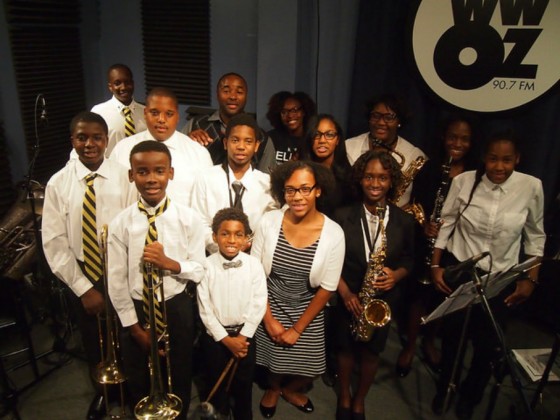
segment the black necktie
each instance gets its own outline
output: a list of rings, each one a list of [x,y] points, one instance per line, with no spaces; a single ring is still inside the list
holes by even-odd
[[[242,198],[244,186],[241,182],[236,180],[232,183],[232,187],[234,191],[235,194],[234,203],[233,207],[239,209],[243,211],[243,207],[241,199]]]

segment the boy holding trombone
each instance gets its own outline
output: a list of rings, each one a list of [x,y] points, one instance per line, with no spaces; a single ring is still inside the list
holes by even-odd
[[[66,286],[65,291],[71,306],[75,313],[92,379],[95,377],[95,370],[101,359],[97,316],[101,314],[105,307],[101,257],[98,242],[98,236],[102,226],[108,223],[121,211],[135,201],[136,191],[128,181],[126,168],[118,163],[104,159],[108,138],[108,128],[104,119],[98,114],[88,111],[79,113],[70,121],[71,144],[78,157],[69,161],[67,165],[51,177],[46,187],[42,223],[42,238],[44,254],[51,270]],[[90,405],[87,415],[88,420],[102,418],[107,404],[99,390]]]
[[[186,418],[190,401],[193,334],[193,309],[195,284],[201,281],[204,274],[203,262],[205,258],[203,222],[196,212],[169,199],[166,190],[169,180],[173,179],[173,170],[170,151],[162,142],[144,141],[134,146],[130,154],[129,181],[134,182],[141,197],[138,202],[132,205],[119,214],[110,225],[108,245],[109,257],[109,295],[124,328],[121,337],[123,363],[130,395],[137,412],[143,404],[137,403],[149,393],[148,400],[157,400],[163,411],[177,409],[181,418]],[[161,372],[154,368],[159,364],[159,357],[151,358],[148,370],[147,352],[166,356],[168,386],[166,392],[161,389]],[[182,411],[177,405],[177,396],[182,404]],[[148,322],[157,328],[145,328]],[[154,313],[153,324],[149,316]]]

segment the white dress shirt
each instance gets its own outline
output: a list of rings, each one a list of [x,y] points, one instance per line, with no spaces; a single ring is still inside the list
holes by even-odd
[[[375,252],[382,246],[382,236],[380,231],[376,239],[376,235],[379,223],[379,217],[375,214],[371,213],[365,206],[363,206],[368,226],[369,232],[369,237],[372,242],[375,238],[375,243],[373,246]],[[369,249],[369,244],[364,227],[362,222],[362,226],[363,240],[365,245],[366,261],[370,261],[370,255],[372,250]],[[389,221],[389,207],[390,206],[386,205],[383,223],[385,230],[387,226]]]
[[[501,271],[517,264],[522,242],[525,255],[542,256],[544,251],[545,237],[543,226],[544,197],[541,181],[535,177],[514,171],[503,184],[494,184],[484,175],[473,196],[471,203],[458,220],[458,216],[466,206],[475,178],[475,171],[470,171],[459,175],[454,178],[442,210],[442,218],[444,222],[439,232],[435,247],[442,249],[447,248],[458,260],[462,261],[486,251],[491,253],[493,260],[492,271]],[[485,270],[489,270],[490,259],[483,259],[476,265]],[[450,236],[455,227],[454,235]]]
[[[124,327],[130,326],[138,322],[133,300],[142,300],[143,284],[143,253],[147,231],[149,226],[147,215],[138,209],[138,203],[134,203],[119,214],[109,226],[108,253],[109,262],[108,279],[109,294],[114,307]],[[191,209],[176,203],[172,199],[166,211],[157,217],[155,222],[158,235],[158,242],[163,245],[165,255],[179,263],[181,268],[179,274],[163,273],[164,295],[167,300],[183,292],[188,281],[199,283],[204,275],[203,263],[205,259],[204,244],[204,231],[201,226],[202,222],[198,214]],[[144,203],[148,214],[156,209]]]
[[[42,218],[42,237],[44,253],[51,270],[58,278],[68,285],[76,295],[80,296],[92,287],[92,283],[86,278],[76,260],[83,261],[82,236],[82,211],[84,195],[86,190],[86,176],[92,173],[89,169],[84,166],[79,159],[73,159],[62,169],[51,177],[46,186]],[[98,176],[94,179],[94,188],[96,196],[96,225],[99,233],[104,224],[109,224],[118,213],[137,200],[137,195],[135,185],[129,182],[127,169],[118,163],[105,159],[96,172]]]
[[[236,178],[228,165],[229,179],[221,165],[216,165],[210,169],[198,174],[192,195],[192,207],[199,212],[205,221],[207,250],[212,253],[217,251],[217,244],[213,243],[211,226],[213,217],[218,211],[231,206],[230,199],[234,201],[235,195],[232,185]],[[239,180],[245,189],[242,196],[243,211],[248,217],[251,229],[255,231],[262,216],[267,211],[278,208],[278,204],[272,197],[270,191],[270,176],[258,170],[250,168]]]
[[[91,111],[102,116],[108,125],[109,133],[108,144],[105,155],[109,157],[113,149],[118,142],[126,137],[125,132],[125,121],[124,108],[127,107],[114,96],[105,102],[96,105],[92,107]],[[133,100],[131,104],[127,106],[131,109],[136,133],[139,133],[147,129],[144,114],[144,110],[145,106]]]
[[[225,269],[222,264],[228,261],[218,252],[208,257],[205,263],[206,275],[197,288],[198,299],[200,315],[208,333],[217,342],[229,335],[223,326],[243,325],[240,334],[249,338],[253,336],[266,311],[267,297],[266,276],[260,262],[254,257],[243,252],[239,253],[232,261],[241,261],[242,265],[238,267]]]
[[[213,164],[209,153],[205,148],[182,133],[175,131],[173,135],[162,143],[166,145],[169,149],[172,157],[172,166],[174,169],[174,178],[168,183],[167,193],[170,198],[183,205],[190,207],[192,198],[191,197],[195,179],[198,173],[205,173]],[[146,140],[155,140],[149,130],[133,135],[120,141],[114,149],[111,155],[112,159],[130,168],[130,152],[135,145]]]
[[[352,166],[360,156],[370,150],[369,132],[357,136],[346,140],[345,143],[348,160]],[[420,156],[427,160],[426,154],[420,149],[401,137],[399,135],[395,146],[395,150],[402,154],[405,159],[405,164],[401,171],[406,171],[412,162],[413,162]],[[409,203],[411,195],[413,182],[412,181],[395,205],[402,207]],[[396,153],[392,152],[392,155],[399,164],[401,163],[401,159]]]

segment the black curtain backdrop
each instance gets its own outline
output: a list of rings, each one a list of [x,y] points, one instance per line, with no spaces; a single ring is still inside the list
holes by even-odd
[[[360,7],[352,88],[349,107],[351,111],[347,124],[348,138],[368,131],[365,104],[372,96],[386,92],[402,95],[406,100],[412,117],[400,130],[399,134],[431,155],[439,144],[435,136],[438,123],[445,115],[456,109],[446,103],[431,92],[420,77],[414,65],[409,46],[410,26],[416,6],[413,0],[361,0]],[[480,120],[483,136],[507,128],[513,128],[521,140],[521,160],[518,170],[540,178],[543,182],[546,203],[545,214],[553,214],[554,198],[558,195],[560,188],[560,89],[558,84],[542,97],[518,110],[498,113],[477,113]]]

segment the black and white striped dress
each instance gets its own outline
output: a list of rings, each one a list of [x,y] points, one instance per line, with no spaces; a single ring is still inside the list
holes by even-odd
[[[287,329],[297,321],[308,306],[315,293],[316,289],[311,288],[309,282],[309,275],[319,240],[305,248],[294,248],[285,238],[282,228],[279,239],[274,253],[271,270],[267,283],[269,302],[273,316]],[[257,350],[257,364],[267,367],[272,373],[308,376],[316,376],[322,374],[325,370],[324,313],[322,310],[303,332],[294,346],[281,346],[271,341],[262,324],[258,328],[256,334]]]

